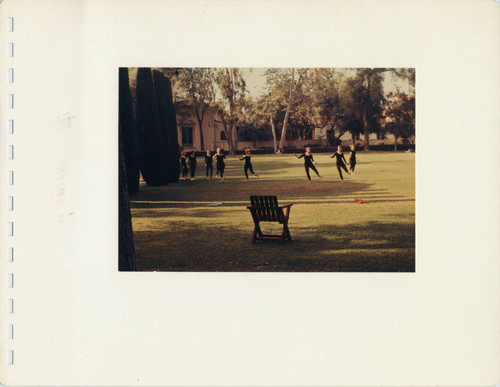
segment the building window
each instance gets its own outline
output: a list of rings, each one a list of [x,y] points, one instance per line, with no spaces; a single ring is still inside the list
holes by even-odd
[[[221,131],[220,134],[220,140],[223,141],[227,140],[225,131]]]
[[[191,127],[182,127],[182,143],[183,147],[192,147],[193,145],[193,128]]]

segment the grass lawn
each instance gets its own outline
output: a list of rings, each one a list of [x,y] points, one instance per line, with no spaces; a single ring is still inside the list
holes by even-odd
[[[226,181],[221,183],[220,179],[206,180],[202,157],[198,157],[197,180],[180,181],[176,184],[160,187],[143,186],[140,192],[131,199],[132,217],[137,257],[137,268],[141,271],[281,271],[415,271],[415,155],[401,152],[358,152],[358,163],[352,177],[344,173],[345,184],[341,184],[334,162],[325,154],[316,154],[317,168],[325,179],[321,180],[311,171],[312,183],[307,182],[302,159],[298,160],[292,155],[252,155],[253,168],[260,178],[251,177],[251,182],[246,182],[243,171],[244,162],[229,156],[226,161]],[[282,245],[275,241],[263,241],[251,242],[253,223],[250,213],[246,208],[249,203],[249,195],[277,195],[280,203],[293,203],[289,224],[292,240]],[[281,233],[281,226],[276,223],[261,223],[264,233]],[[367,200],[366,204],[355,203],[355,197]],[[219,206],[206,206],[215,202],[224,202]]]

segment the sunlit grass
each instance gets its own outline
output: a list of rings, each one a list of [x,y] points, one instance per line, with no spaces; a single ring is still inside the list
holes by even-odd
[[[312,184],[307,182],[302,161],[291,155],[282,156],[266,155],[252,157],[254,170],[262,177],[246,182],[243,171],[243,163],[235,157],[226,159],[226,181],[222,183],[220,179],[206,180],[201,157],[196,180],[181,181],[174,185],[159,187],[143,187],[131,202],[138,270],[201,271],[415,271],[415,154],[380,152],[360,153],[355,173],[351,176],[344,174],[345,183],[341,185],[334,162],[325,155],[315,155],[322,181],[312,172]],[[282,245],[273,241],[251,242],[253,223],[248,209],[249,195],[277,195],[281,203],[293,202],[289,226],[293,240]],[[264,224],[264,231],[281,232],[279,224]],[[366,204],[355,203],[355,197],[367,200]],[[225,204],[212,207],[207,205],[221,202]]]

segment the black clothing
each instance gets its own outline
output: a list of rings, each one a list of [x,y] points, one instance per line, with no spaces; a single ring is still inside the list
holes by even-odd
[[[224,177],[224,173],[225,165],[224,161],[225,155],[216,154],[215,156],[216,160],[217,172],[222,177]]]
[[[306,155],[308,154],[304,153],[297,157],[300,158],[304,158],[304,165],[306,173],[306,175],[309,181],[311,181],[310,172],[309,174],[309,169],[312,169],[319,177],[319,173],[316,168],[314,164],[314,159],[312,154]]]
[[[250,171],[254,176],[255,174],[255,172],[253,170],[252,164],[245,164],[244,169],[245,175],[248,180],[248,170],[250,170]]]
[[[189,155],[189,161],[188,159],[189,167],[195,166],[193,167],[196,167],[197,163],[197,161],[196,156],[191,155],[190,157]]]
[[[247,155],[246,155],[241,158],[239,159],[241,160],[245,160],[245,165],[251,164],[251,156]]]
[[[343,153],[336,152],[331,158],[337,158],[336,162],[338,163],[336,164],[344,164],[346,161],[345,157]]]
[[[195,172],[197,164],[197,160],[195,155],[190,155],[189,157],[188,164],[189,162],[189,167],[191,174],[191,178],[194,178],[195,176]]]
[[[348,170],[345,164],[346,160],[344,154],[342,153],[337,152],[330,158],[335,158],[336,156],[336,163],[337,169],[339,173],[341,180],[343,180],[342,170],[340,169],[344,169],[346,173]]]
[[[300,158],[304,158],[304,160],[305,166],[310,165],[308,166],[314,165],[314,159],[312,154],[306,155],[308,154],[304,153],[297,157],[300,159]]]
[[[253,168],[251,161],[251,156],[247,155],[246,155],[239,159],[241,160],[245,160],[244,170],[246,178],[248,179],[248,169],[254,175],[255,175],[255,171],[254,173]]]
[[[356,159],[356,151],[354,150],[351,151],[350,160],[350,170],[353,171],[354,171],[356,164],[357,160]]]
[[[341,168],[345,170],[347,173],[348,171],[348,170],[345,164],[340,164],[342,165],[337,164],[337,169],[339,173],[339,175],[342,181],[343,179],[343,177]]]
[[[311,181],[310,172],[309,174],[309,169],[312,169],[319,177],[319,173],[316,168],[314,164],[307,165],[306,163],[305,167],[306,175],[309,180],[310,181]]]
[[[213,173],[213,157],[208,155],[205,155],[206,174],[207,178],[210,177],[212,177]]]
[[[211,164],[207,164],[206,169],[206,175],[207,179],[208,177],[212,177],[213,175],[213,165]]]
[[[186,158],[185,156],[181,156],[180,163],[181,163],[182,177],[187,177],[188,169],[186,162]]]

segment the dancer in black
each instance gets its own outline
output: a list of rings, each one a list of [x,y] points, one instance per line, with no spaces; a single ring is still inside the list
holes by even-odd
[[[350,169],[349,167],[351,173],[354,172],[354,171],[357,161],[356,157],[355,144],[352,144],[350,148],[351,148],[349,164],[350,165]]]
[[[223,182],[225,178],[225,173],[224,171],[225,167],[224,158],[225,160],[224,150],[221,148],[217,148],[217,153],[213,156],[216,161],[216,165],[218,174],[220,174]]]
[[[333,155],[329,157],[334,158],[336,157],[336,164],[341,180],[342,184],[344,182],[342,173],[341,169],[343,169],[350,175],[351,173],[347,168],[345,164],[346,160],[342,150],[342,146],[340,145],[339,144],[337,152]]]
[[[310,176],[309,169],[311,169],[316,173],[319,178],[322,178],[317,170],[315,166],[317,164],[314,160],[310,147],[306,147],[304,153],[299,156],[296,153],[295,155],[298,159],[303,158],[304,158],[304,165],[306,173],[306,175],[309,181],[309,183],[311,182],[311,178]]]
[[[195,151],[192,151],[189,157],[188,164],[189,162],[189,167],[191,174],[191,180],[194,180],[195,178],[195,172],[197,164],[197,161]]]
[[[250,149],[246,149],[245,151],[245,155],[239,160],[245,160],[244,170],[247,182],[248,181],[249,181],[248,171],[249,169],[251,173],[257,177],[259,177],[260,176],[253,171],[253,167],[251,161]]]
[[[180,164],[181,166],[182,176],[186,181],[187,179],[188,169],[186,161],[186,156],[184,150],[183,152],[181,152]]]
[[[208,149],[205,156],[205,159],[206,177],[208,181],[208,179],[212,179],[213,171],[213,160],[210,149],[209,151]]]

